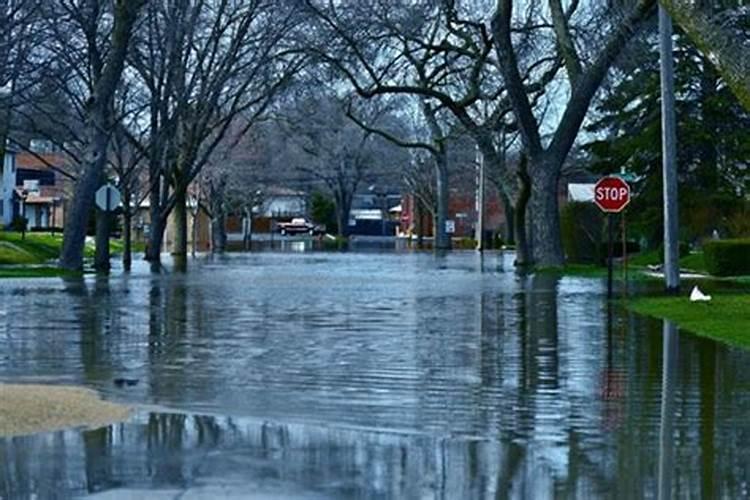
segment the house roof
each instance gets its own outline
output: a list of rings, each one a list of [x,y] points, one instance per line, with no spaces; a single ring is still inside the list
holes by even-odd
[[[268,186],[262,189],[264,195],[274,197],[286,196],[293,197],[304,197],[306,192],[302,191],[296,190],[290,188],[279,186]]]
[[[49,171],[51,165],[58,169],[64,170],[70,166],[70,161],[66,154],[58,153],[44,153],[34,154],[26,152],[16,154],[16,167],[20,169],[43,171]]]

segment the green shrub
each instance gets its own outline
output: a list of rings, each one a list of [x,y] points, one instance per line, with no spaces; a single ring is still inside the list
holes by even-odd
[[[476,249],[477,242],[474,238],[468,237],[461,237],[453,240],[453,249],[460,250],[469,250]]]
[[[22,232],[26,231],[28,223],[28,219],[24,217],[20,216],[15,216],[12,220],[10,227],[12,231],[18,232]]]
[[[561,212],[561,227],[563,248],[568,262],[578,264],[600,264],[606,254],[606,246],[603,247],[603,224],[604,218],[600,210],[593,203],[571,202],[564,206]],[[604,254],[600,251],[604,247]]]
[[[704,256],[706,267],[709,273],[716,276],[733,276],[750,275],[750,239],[739,239],[737,240],[721,240],[709,241],[704,244]]]

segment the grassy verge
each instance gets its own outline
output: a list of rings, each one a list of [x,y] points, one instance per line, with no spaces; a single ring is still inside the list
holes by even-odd
[[[654,265],[659,265],[663,262],[663,257],[659,251],[648,251],[629,257],[629,264],[636,267],[644,267]],[[696,252],[685,256],[680,259],[680,268],[702,273],[707,273],[704,257],[702,252]]]
[[[24,239],[20,233],[5,231],[0,231],[0,278],[41,277],[64,276],[69,274],[48,264],[58,258],[62,244],[62,235],[47,233],[27,233]],[[110,250],[113,255],[121,254],[123,250],[123,243],[118,240],[110,240]],[[85,258],[93,258],[95,249],[93,244],[87,244],[84,252]],[[134,247],[134,252],[139,249]]]
[[[649,297],[636,299],[628,303],[628,308],[637,313],[653,317],[671,320],[681,328],[688,331],[717,340],[750,349],[750,294],[743,295],[716,295],[710,303],[691,303],[687,297]]]
[[[45,266],[41,267],[30,267],[24,266],[22,267],[0,267],[0,279],[7,278],[40,278],[59,277],[78,276],[81,274],[54,267],[49,267]]]
[[[559,268],[541,268],[536,271],[544,274],[558,274],[562,276],[587,277],[590,278],[607,278],[608,274],[607,267],[593,265],[579,264],[568,264]],[[643,273],[641,269],[631,267],[628,271],[628,281],[646,281],[658,279]],[[615,265],[613,271],[613,276],[614,280],[619,281],[623,280],[624,275],[623,268],[619,265]]]

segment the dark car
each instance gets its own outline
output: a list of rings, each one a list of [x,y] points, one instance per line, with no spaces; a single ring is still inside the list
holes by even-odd
[[[282,235],[305,234],[315,235],[323,233],[324,229],[309,222],[303,218],[295,218],[290,221],[292,222],[280,223],[278,225],[279,231]]]

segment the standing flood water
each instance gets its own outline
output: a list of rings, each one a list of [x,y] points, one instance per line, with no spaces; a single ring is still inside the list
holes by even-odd
[[[0,288],[0,380],[75,384],[98,390],[107,399],[142,407],[130,421],[94,431],[69,431],[0,440],[0,498],[66,498],[97,494],[102,498],[172,498],[185,492],[213,497],[266,495],[276,498],[543,498],[558,496],[639,498],[666,495],[738,498],[750,494],[750,354],[678,332],[666,324],[607,310],[603,285],[597,280],[539,275],[521,278],[512,272],[511,255],[456,253],[443,258],[427,254],[357,254],[262,253],[202,261],[188,274],[153,276],[145,272],[86,282],[55,280],[5,281]],[[123,378],[139,380],[134,386],[112,383]]]

